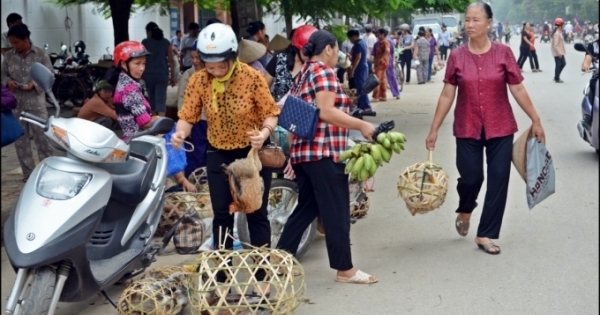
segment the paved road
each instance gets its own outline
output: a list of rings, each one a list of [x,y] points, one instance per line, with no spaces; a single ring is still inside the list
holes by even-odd
[[[440,75],[436,76],[433,84],[407,86],[401,100],[377,105],[379,115],[373,122],[394,119],[398,129],[408,136],[406,151],[377,173],[370,214],[351,228],[355,265],[379,277],[380,283],[371,286],[334,283],[335,272],[329,269],[323,238],[317,239],[302,260],[307,276],[308,289],[305,297],[308,301],[295,313],[299,315],[332,314],[509,314],[513,315],[556,314],[599,314],[598,298],[598,155],[577,136],[576,124],[580,118],[579,104],[587,77],[579,74],[579,66],[583,57],[569,46],[563,84],[552,83],[554,63],[548,44],[538,44],[538,53],[543,73],[531,73],[528,64],[524,73],[526,86],[542,118],[547,135],[547,145],[554,158],[557,176],[557,193],[530,212],[527,208],[524,183],[513,170],[510,184],[509,197],[501,238],[502,254],[498,256],[486,255],[473,244],[475,229],[465,238],[458,236],[453,226],[458,199],[454,189],[457,173],[454,164],[455,142],[451,131],[452,117],[448,118],[441,130],[433,160],[443,165],[451,179],[452,187],[445,204],[434,213],[412,217],[397,196],[396,183],[400,172],[407,166],[426,158],[424,143],[442,84]],[[76,305],[61,305],[58,314],[108,314],[112,312],[109,305],[98,298]],[[14,277],[2,253],[2,307]],[[529,121],[515,103],[514,108],[521,131],[529,127]],[[162,258],[161,264],[182,262],[184,258],[170,256],[171,263]],[[473,215],[474,226],[479,220],[480,208]],[[120,293],[117,288],[109,293],[115,297]],[[517,52],[516,39],[512,48]],[[479,201],[483,203],[483,192]]]

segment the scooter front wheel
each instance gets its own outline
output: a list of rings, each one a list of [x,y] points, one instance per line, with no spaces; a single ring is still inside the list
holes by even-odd
[[[57,277],[56,270],[48,266],[43,266],[30,271],[30,276],[31,280],[28,286],[24,287],[24,291],[21,297],[21,301],[15,314],[20,315],[46,315],[49,311]]]

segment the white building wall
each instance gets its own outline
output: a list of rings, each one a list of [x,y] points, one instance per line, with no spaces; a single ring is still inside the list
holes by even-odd
[[[45,0],[1,0],[1,32],[7,32],[6,17],[11,13],[17,13],[23,16],[23,21],[29,28],[31,32],[31,38],[34,44],[42,49],[46,42],[49,46],[49,52],[59,52],[61,41],[68,46],[82,39],[86,45],[86,53],[90,55],[90,61],[97,62],[106,51],[107,46],[111,53],[114,48],[114,40],[112,23],[111,19],[106,19],[101,15],[94,12],[94,4],[89,4],[64,8],[49,3]],[[156,22],[168,38],[170,31],[169,22],[169,16],[161,16],[158,10],[148,10],[133,13],[129,21],[129,33],[130,39],[140,41],[146,37],[145,26],[150,21]],[[64,23],[67,17],[71,19],[70,35]]]
[[[285,21],[282,15],[276,14],[264,14],[262,20],[265,25],[267,35],[272,39],[276,34],[282,35],[282,36],[286,37],[286,32],[284,31],[285,27]],[[306,20],[302,19],[299,20],[299,16],[294,16],[293,21],[293,28],[306,24],[307,22]]]

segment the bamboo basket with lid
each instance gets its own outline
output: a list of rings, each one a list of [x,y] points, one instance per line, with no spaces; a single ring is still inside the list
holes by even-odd
[[[397,186],[399,195],[404,200],[409,211],[413,216],[430,212],[440,207],[445,201],[448,189],[448,177],[439,164],[433,163],[432,158],[432,151],[428,151],[428,156],[426,161],[417,163],[406,168],[400,176]]]

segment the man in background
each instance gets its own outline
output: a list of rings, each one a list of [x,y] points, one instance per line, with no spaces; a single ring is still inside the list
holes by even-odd
[[[196,22],[191,22],[188,26],[188,32],[181,40],[180,46],[179,48],[181,56],[180,61],[180,71],[184,72],[189,69],[193,66],[191,59],[191,51],[195,41],[198,39],[200,28],[199,24],[195,23]]]
[[[16,13],[11,13],[7,16],[6,21],[9,30],[12,26],[22,24],[22,16]],[[12,45],[9,42],[7,38],[7,32],[3,32],[1,42],[2,40],[1,47],[1,54],[4,55],[8,50],[12,49]]]
[[[373,32],[371,25],[367,24],[366,26],[365,24],[365,33],[362,38],[367,47],[368,53],[368,64],[369,72],[372,73],[373,71],[373,64],[372,66],[373,59],[372,54],[374,54],[374,50],[373,52],[374,47],[377,42],[377,38],[375,34]]]

